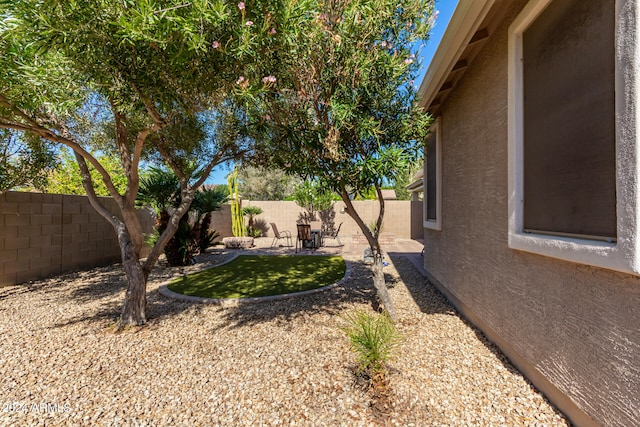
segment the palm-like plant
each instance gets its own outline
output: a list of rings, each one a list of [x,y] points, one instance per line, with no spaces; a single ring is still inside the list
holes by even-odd
[[[228,199],[228,189],[223,186],[217,186],[212,189],[205,189],[196,193],[194,200],[192,203],[192,209],[196,212],[197,216],[193,232],[197,237],[197,245],[200,253],[204,252],[207,248],[213,244],[215,239],[219,234],[214,230],[210,230],[212,212],[220,210],[222,206]]]
[[[144,205],[150,206],[158,213],[169,210],[179,204],[180,192],[180,183],[178,177],[173,173],[157,167],[151,167],[147,175],[140,179],[140,186],[138,192],[137,202],[139,206]]]
[[[247,234],[251,237],[256,237],[256,231],[254,225],[254,217],[262,213],[263,212],[261,208],[257,206],[247,206],[242,209],[242,215],[248,217]]]
[[[189,209],[180,220],[177,231],[164,248],[165,255],[169,264],[173,266],[187,265],[191,263],[195,253],[202,252],[213,243],[216,233],[209,230],[211,219],[210,212],[220,209],[221,205],[226,201],[226,191],[224,187],[220,189],[204,190],[197,192]],[[138,196],[138,204],[153,207],[157,215],[155,239],[167,228],[170,216],[169,211],[180,204],[180,184],[178,179],[172,172],[159,168],[153,168],[147,177],[141,180]]]

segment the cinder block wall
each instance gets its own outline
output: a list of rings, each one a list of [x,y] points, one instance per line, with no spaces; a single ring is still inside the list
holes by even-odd
[[[400,238],[421,238],[423,230],[422,225],[422,202],[400,201],[386,201],[382,232]],[[305,211],[293,201],[262,201],[242,200],[242,206],[259,206],[264,212],[255,218],[260,229],[260,223],[267,227],[266,236],[274,236],[270,226],[271,222],[275,223],[279,230],[288,230],[295,234],[297,222],[301,220]],[[340,236],[346,238],[363,234],[359,227],[349,215],[340,213],[341,209],[345,206],[343,202],[336,202],[332,210],[323,214],[320,218],[323,222],[333,224],[336,228],[342,223]],[[221,211],[214,213],[211,228],[216,229],[223,237],[232,236],[230,207],[226,204]],[[376,220],[379,210],[379,204],[376,200],[353,201],[354,206],[368,226]]]
[[[0,195],[0,285],[17,284],[39,279],[74,270],[109,264],[120,261],[120,252],[114,229],[90,205],[87,197],[83,196],[12,192]],[[154,219],[149,213],[141,210],[140,215],[145,233],[152,230]],[[117,204],[111,198],[101,198],[102,203],[113,212],[117,212]]]
[[[0,196],[0,285],[17,284],[48,277],[70,271],[105,265],[120,261],[120,252],[114,229],[91,206],[86,196],[42,194],[34,193],[8,192]],[[385,219],[383,223],[383,237],[390,242],[396,238],[420,238],[422,229],[422,206],[420,202],[400,201],[386,201],[385,206]],[[255,205],[263,208],[263,213],[256,217],[258,227],[267,230],[265,236],[274,236],[269,223],[273,222],[282,230],[289,230],[295,235],[296,223],[303,218],[304,211],[294,201],[257,201],[243,200],[243,206]],[[339,226],[342,222],[340,237],[344,240],[353,237],[354,242],[362,240],[362,232],[349,215],[339,213],[345,204],[337,201],[332,210],[322,215],[321,221]],[[230,206],[225,204],[220,211],[213,213],[211,228],[217,230],[221,237],[232,236]],[[353,204],[367,225],[371,224],[377,217],[379,206],[377,201],[357,201]],[[155,219],[153,214],[143,210],[139,213],[145,234],[152,232]],[[116,215],[118,211],[116,203],[110,198],[101,198],[102,203]]]

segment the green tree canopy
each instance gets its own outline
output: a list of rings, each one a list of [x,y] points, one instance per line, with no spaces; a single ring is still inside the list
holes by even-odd
[[[312,221],[317,220],[316,213],[324,211],[332,207],[335,199],[333,191],[330,190],[322,186],[320,182],[316,180],[306,179],[294,187],[293,200],[306,211],[305,218],[306,221]]]
[[[180,218],[188,209],[196,190],[218,163],[239,158],[251,149],[249,140],[237,134],[238,124],[246,119],[239,106],[228,94],[235,92],[249,99],[274,84],[270,80],[262,82],[262,68],[271,62],[271,52],[286,33],[289,10],[278,1],[257,0],[248,4],[226,1],[130,0],[122,2],[16,0],[2,3],[0,14],[0,128],[22,133],[22,140],[35,137],[72,149],[83,178],[83,186],[94,208],[114,227],[120,244],[128,285],[120,325],[141,324],[146,321],[146,280],[162,249],[176,230]],[[168,166],[180,180],[181,203],[174,211],[166,229],[146,259],[139,260],[144,236],[134,209],[140,181],[140,163],[146,159],[149,163]],[[95,179],[89,171],[90,164],[120,208],[119,218],[108,211],[96,197]],[[119,160],[126,179],[126,189],[116,187],[115,178],[95,152],[107,153]],[[196,162],[196,170],[186,169]]]
[[[388,311],[394,316],[393,306],[386,292],[378,236],[384,215],[384,202],[380,190],[384,180],[392,182],[419,156],[430,124],[429,116],[416,107],[413,80],[419,65],[415,55],[421,41],[427,38],[432,22],[434,2],[430,0],[318,0],[310,3],[303,26],[289,39],[289,47],[280,52],[280,84],[262,96],[260,105],[252,112],[255,136],[263,145],[261,151],[263,163],[287,170],[290,174],[320,180],[323,186],[338,193],[347,206],[347,212],[356,222],[367,239],[374,254],[374,284]],[[365,193],[375,187],[380,205],[379,215],[372,232],[351,204],[353,195]]]
[[[75,157],[70,150],[63,150],[58,157],[59,161],[55,168],[49,171],[46,177],[46,183],[35,188],[40,190],[45,193],[60,194],[74,194],[81,195],[86,194],[82,183],[83,179],[80,169],[76,161]],[[113,183],[118,192],[122,194],[126,191],[127,182],[122,165],[117,157],[103,154],[94,154],[95,158],[100,162],[112,178]],[[109,192],[100,175],[94,167],[89,166],[89,168],[96,195],[101,196],[110,196]]]
[[[31,134],[22,134],[13,130],[0,128],[0,194],[9,190],[27,187],[42,189],[47,185],[48,172],[56,166],[56,156],[50,145],[43,140]]]
[[[244,199],[265,201],[274,200],[284,200],[292,194],[296,182],[296,178],[289,175],[282,169],[271,169],[262,167],[258,167],[245,163],[239,168],[238,175],[238,179],[239,191]]]

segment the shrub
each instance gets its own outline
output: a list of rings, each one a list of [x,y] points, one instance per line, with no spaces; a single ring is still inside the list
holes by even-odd
[[[358,373],[367,375],[374,386],[386,384],[387,378],[387,364],[393,356],[393,352],[401,342],[401,337],[394,323],[386,313],[378,314],[372,314],[359,310],[343,316],[348,324],[342,328],[350,340],[351,348],[358,356]]]
[[[255,216],[259,215],[263,212],[261,208],[257,206],[249,206],[241,208],[241,212],[242,216],[248,216],[248,224],[245,230],[245,235],[251,237],[260,237],[261,233],[261,230],[256,230],[254,226]]]

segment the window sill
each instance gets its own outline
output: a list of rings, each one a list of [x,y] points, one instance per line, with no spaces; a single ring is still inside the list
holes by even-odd
[[[441,231],[441,225],[440,221],[425,220],[424,222],[423,220],[423,228],[428,229],[439,231]]]
[[[627,247],[625,251],[620,243],[612,243],[601,241],[580,239],[576,238],[524,233],[509,233],[508,243],[509,248],[545,256],[571,262],[589,265],[636,275],[640,275],[640,269],[635,260],[634,251]]]

